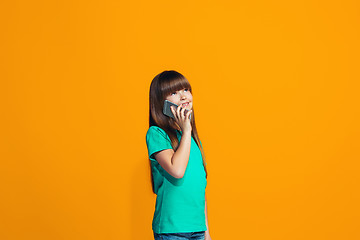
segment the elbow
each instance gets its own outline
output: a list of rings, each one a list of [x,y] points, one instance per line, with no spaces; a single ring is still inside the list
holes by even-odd
[[[174,173],[173,176],[175,178],[180,179],[184,177],[185,171],[178,171]]]

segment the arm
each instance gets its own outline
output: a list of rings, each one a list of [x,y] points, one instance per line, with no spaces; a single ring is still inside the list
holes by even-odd
[[[205,240],[211,240],[210,234],[209,232],[208,221],[207,210],[207,206],[206,193],[205,196],[205,214],[206,224],[207,230],[205,232]]]
[[[176,111],[172,106],[171,110],[175,118],[178,125],[182,130],[182,136],[179,145],[178,149],[174,153],[173,149],[169,149],[158,152],[155,156],[156,160],[158,161],[162,168],[175,178],[181,178],[184,176],[190,155],[191,139],[192,128],[189,117],[192,111],[192,110],[188,111],[185,116],[185,108],[183,108],[179,105]]]
[[[163,150],[155,154],[154,155],[156,159],[164,170],[174,177],[177,178],[182,178],[184,175],[188,162],[190,154],[191,138],[191,134],[190,130],[185,132],[184,131],[180,141],[178,149],[177,149],[175,153],[173,149],[169,149]]]

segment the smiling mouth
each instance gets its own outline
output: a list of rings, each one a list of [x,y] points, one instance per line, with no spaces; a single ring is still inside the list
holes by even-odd
[[[182,107],[185,107],[189,105],[189,102],[182,104]]]

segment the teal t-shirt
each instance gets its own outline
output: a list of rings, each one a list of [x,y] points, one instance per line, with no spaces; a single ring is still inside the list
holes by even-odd
[[[173,177],[164,170],[154,157],[153,154],[162,150],[168,149],[172,149],[171,142],[169,137],[164,130],[156,126],[151,126],[148,130],[146,136],[146,140],[148,151],[148,155],[151,162],[151,170],[153,175],[154,185],[154,190],[157,195],[152,225],[152,228],[155,233],[168,233],[191,232],[206,231],[205,212],[205,189],[207,185],[206,173],[205,172],[201,152],[192,136],[189,160],[183,178],[178,179]],[[182,131],[177,131],[179,142],[180,142]]]

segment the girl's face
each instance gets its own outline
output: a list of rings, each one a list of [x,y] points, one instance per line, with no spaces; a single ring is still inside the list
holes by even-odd
[[[182,108],[186,108],[187,110],[191,110],[192,108],[192,102],[193,98],[191,93],[189,89],[185,88],[185,89],[180,90],[169,94],[166,98],[166,100],[167,100],[181,106]]]

